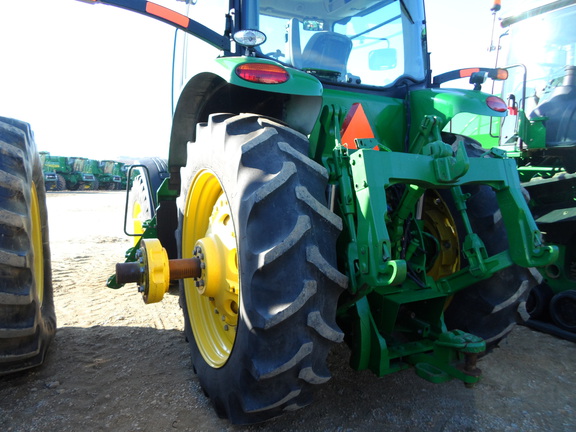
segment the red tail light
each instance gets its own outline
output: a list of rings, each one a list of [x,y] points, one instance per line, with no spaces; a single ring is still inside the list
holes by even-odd
[[[506,104],[501,98],[494,96],[490,96],[486,99],[486,103],[489,108],[495,111],[500,112],[505,112],[508,108]]]
[[[286,82],[289,78],[288,72],[283,68],[277,65],[264,63],[245,63],[240,65],[236,69],[236,74],[244,80],[256,83],[269,84],[278,84]]]

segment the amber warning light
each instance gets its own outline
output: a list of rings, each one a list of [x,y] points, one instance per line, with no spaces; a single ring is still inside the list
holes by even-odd
[[[278,84],[286,82],[289,78],[288,72],[283,68],[277,65],[262,63],[245,63],[240,65],[236,69],[236,74],[244,80],[256,83],[269,84]]]

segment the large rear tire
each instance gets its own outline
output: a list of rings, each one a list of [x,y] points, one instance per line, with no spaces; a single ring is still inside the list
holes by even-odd
[[[27,123],[5,118],[0,119],[0,217],[0,375],[39,366],[43,361],[48,347],[55,334],[56,322],[53,300],[45,189],[40,161],[30,127]]]
[[[514,265],[494,274],[491,278],[479,282],[457,293],[452,299],[445,313],[445,320],[449,329],[459,329],[481,337],[486,341],[488,351],[494,347],[510,333],[519,320],[518,311],[521,304],[526,301],[531,288],[535,282],[527,269]],[[468,214],[473,229],[483,241],[489,255],[491,256],[509,248],[506,232],[494,191],[490,187],[483,185],[470,185],[462,188],[464,193],[471,194],[467,202]],[[479,157],[486,151],[477,142],[466,137],[462,137],[465,141],[467,152],[470,157]],[[464,240],[464,228],[456,217],[460,241]],[[444,134],[444,140],[449,143],[455,141],[457,136],[450,134]],[[452,202],[451,197],[447,197],[446,202]],[[453,205],[451,211],[456,214]],[[463,253],[461,259],[465,261]]]
[[[216,114],[198,126],[196,142],[189,144],[187,165],[182,171],[182,189],[178,203],[179,211],[178,249],[182,258],[201,257],[205,266],[201,279],[183,279],[180,288],[186,335],[190,345],[192,361],[203,389],[212,400],[218,414],[236,424],[261,422],[310,403],[314,385],[326,382],[331,377],[325,362],[332,343],[343,341],[343,335],[335,323],[337,300],[348,279],[336,269],[336,240],[342,228],[340,219],[326,207],[327,171],[307,157],[308,141],[304,136],[269,119],[251,115]]]

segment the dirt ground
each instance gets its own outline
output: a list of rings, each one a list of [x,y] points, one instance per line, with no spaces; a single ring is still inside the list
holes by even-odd
[[[337,347],[328,358],[334,378],[318,390],[313,405],[262,425],[247,427],[235,427],[218,418],[202,392],[190,364],[187,346],[182,333],[183,321],[176,294],[172,293],[160,304],[144,305],[134,285],[118,290],[107,289],[104,283],[131,243],[122,231],[124,196],[123,192],[84,192],[80,193],[49,193],[48,198],[55,298],[59,329],[44,366],[26,373],[0,378],[0,431],[6,431],[311,431],[353,431],[508,432],[572,432],[576,430],[576,344],[518,326],[500,348],[479,362],[484,374],[481,382],[473,390],[456,381],[435,385],[418,378],[412,370],[380,378],[367,371],[355,372],[348,367],[346,346]]]

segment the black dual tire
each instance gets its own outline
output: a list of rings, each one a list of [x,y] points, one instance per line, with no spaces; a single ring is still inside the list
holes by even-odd
[[[53,300],[45,189],[42,168],[30,127],[27,123],[0,117],[0,223],[0,374],[15,372],[37,366],[43,362],[47,349],[55,334],[56,322]]]
[[[528,270],[514,265],[498,272],[488,279],[479,282],[457,293],[453,298],[445,313],[445,320],[449,329],[459,329],[481,337],[486,341],[488,350],[494,347],[510,333],[519,320],[518,309],[526,300],[534,281]],[[506,232],[494,191],[490,187],[483,185],[469,185],[462,188],[463,192],[471,195],[467,202],[468,212],[472,227],[482,240],[490,256],[509,248]],[[467,152],[470,157],[478,157],[487,151],[475,141],[463,136]],[[450,206],[457,224],[460,240],[463,241],[463,228],[455,211],[454,206]],[[452,134],[444,134],[443,139],[449,143],[456,141],[457,136]],[[452,201],[448,194],[443,194],[449,205]],[[461,259],[465,262],[464,254]]]
[[[144,168],[139,169],[139,174],[135,176],[131,183],[127,213],[130,219],[131,226],[126,227],[128,232],[140,235],[143,231],[143,222],[157,216],[157,234],[164,247],[168,252],[170,258],[176,258],[177,255],[176,250],[174,232],[176,229],[176,214],[174,200],[168,203],[164,202],[160,208],[157,207],[162,203],[157,202],[157,192],[164,180],[169,177],[168,167],[166,161],[160,158],[147,158],[134,162],[134,165],[141,165],[147,168],[145,172]],[[140,237],[135,237],[136,242]],[[166,208],[170,206],[170,210]]]
[[[179,213],[178,247],[181,255],[191,253],[183,250],[182,228],[186,221],[186,209],[201,203],[187,203],[189,190],[200,172],[208,174],[217,179],[228,202],[236,236],[240,287],[238,321],[234,343],[228,358],[221,367],[212,367],[201,352],[203,342],[193,330],[187,303],[195,293],[181,281],[181,304],[184,310],[185,332],[190,345],[192,361],[202,387],[213,403],[218,414],[236,424],[257,423],[310,404],[313,387],[330,379],[326,358],[330,347],[344,338],[335,322],[337,299],[347,283],[347,278],[336,270],[336,240],[342,228],[341,220],[326,207],[327,171],[307,156],[309,143],[304,136],[269,119],[251,115],[216,114],[198,126],[196,142],[189,144],[187,165],[182,171],[182,189],[178,203]]]
[[[576,290],[568,290],[556,294],[552,298],[549,305],[550,316],[553,322],[560,328],[569,332],[576,333]]]
[[[143,222],[152,218],[155,212],[155,204],[152,200],[152,196],[150,192],[150,187],[144,175],[137,175],[134,179],[130,190],[128,208],[128,216],[131,218],[133,226],[126,228],[130,233],[142,234],[142,226]]]
[[[148,175],[143,172],[139,174],[133,179],[130,191],[130,208],[133,208],[136,202],[141,210],[141,220],[151,219],[155,214],[158,203],[156,201],[156,194],[164,179],[169,176],[168,169],[166,161],[160,158],[146,158],[135,162],[134,165],[142,165],[146,167]],[[133,215],[133,212],[128,213]]]
[[[553,290],[545,283],[541,283],[531,289],[526,302],[526,311],[530,319],[542,319],[546,320],[549,316],[548,312],[550,301],[554,295]]]

